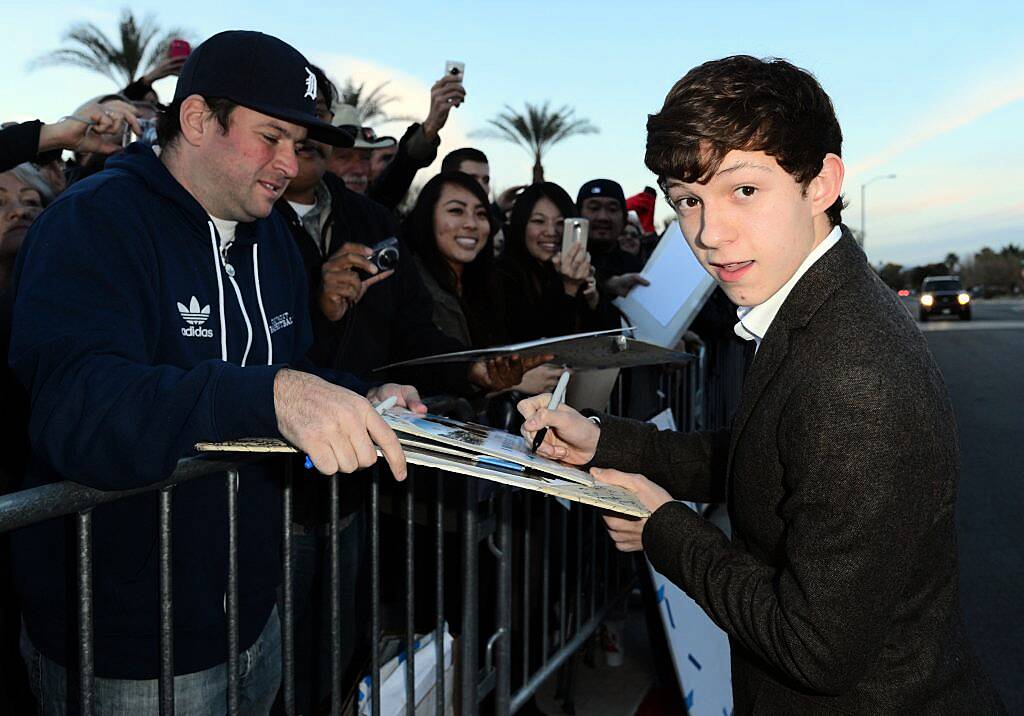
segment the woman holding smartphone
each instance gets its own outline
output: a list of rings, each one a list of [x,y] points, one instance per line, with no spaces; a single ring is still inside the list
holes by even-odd
[[[576,215],[575,205],[564,189],[550,181],[532,185],[523,191],[513,206],[507,231],[505,252],[498,264],[506,303],[506,317],[512,341],[524,341],[618,326],[617,311],[600,300],[584,235],[563,245],[566,220]]]

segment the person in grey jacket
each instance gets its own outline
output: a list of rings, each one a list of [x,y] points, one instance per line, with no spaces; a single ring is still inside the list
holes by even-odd
[[[657,431],[653,426],[596,414],[591,421],[567,407],[546,411],[547,395],[521,402],[526,438],[550,425],[539,454],[592,468],[595,478],[633,490],[653,513],[646,520],[604,519],[620,551],[644,550],[654,567],[687,592],[730,637],[735,714],[1005,713],[1005,708],[971,652],[959,604],[955,508],[959,463],[957,431],[945,385],[923,337],[895,295],[879,280],[841,219],[841,132],[829,98],[810,74],[784,61],[738,56],[706,63],[688,72],[671,90],[661,111],[649,118],[646,164],[658,176],[692,252],[738,307],[735,332],[746,340],[752,360],[734,423],[724,430],[689,434]],[[677,500],[727,503],[733,531],[731,539]]]

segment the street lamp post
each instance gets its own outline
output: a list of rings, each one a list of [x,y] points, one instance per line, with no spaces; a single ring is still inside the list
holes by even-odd
[[[866,208],[865,199],[866,193],[865,191],[867,186],[877,181],[885,179],[896,179],[895,174],[877,176],[860,185],[861,205],[861,248],[863,248],[866,237]]]

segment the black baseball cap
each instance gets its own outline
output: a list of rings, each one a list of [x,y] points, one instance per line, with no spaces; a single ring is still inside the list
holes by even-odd
[[[333,146],[352,147],[353,137],[343,130],[319,119],[316,106],[317,81],[310,64],[300,52],[280,39],[260,32],[233,30],[219,33],[209,38],[193,50],[182,68],[175,91],[174,101],[182,100],[194,94],[228,99],[249,109],[305,127],[310,138]]]
[[[619,183],[609,179],[593,179],[583,184],[578,192],[577,201],[577,208],[582,208],[582,203],[586,198],[595,197],[610,198],[618,200],[622,207],[624,214],[626,203],[623,188]]]

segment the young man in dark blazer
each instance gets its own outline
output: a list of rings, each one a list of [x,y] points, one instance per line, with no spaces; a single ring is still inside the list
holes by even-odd
[[[960,608],[954,511],[959,465],[956,425],[943,379],[910,315],[874,273],[848,230],[840,224],[842,179],[841,132],[830,100],[813,76],[784,61],[740,56],[709,62],[692,70],[672,88],[661,111],[649,118],[646,163],[659,179],[693,253],[738,307],[736,331],[754,352],[735,422],[726,430],[689,434],[661,432],[649,425],[597,414],[589,420],[566,406],[548,412],[546,395],[522,402],[526,437],[550,425],[540,454],[589,467],[598,479],[630,488],[653,512],[645,521],[605,517],[611,537],[622,551],[644,550],[654,567],[686,591],[730,637],[736,714],[1005,713],[1001,702],[970,651]],[[727,503],[733,530],[731,540],[676,499]]]

